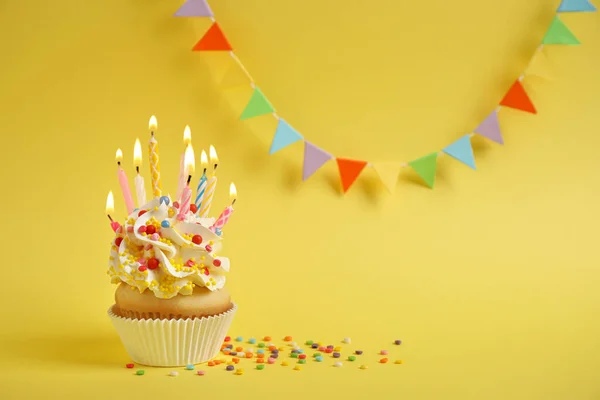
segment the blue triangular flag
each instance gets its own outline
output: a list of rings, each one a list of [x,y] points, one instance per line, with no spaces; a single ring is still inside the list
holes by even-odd
[[[272,154],[304,138],[301,135],[293,128],[286,122],[280,118],[270,149],[269,154]]]
[[[563,0],[558,9],[557,12],[592,12],[597,10],[595,6],[588,0]]]
[[[470,139],[470,135],[465,135],[442,150],[447,154],[470,167],[476,170],[474,157]]]

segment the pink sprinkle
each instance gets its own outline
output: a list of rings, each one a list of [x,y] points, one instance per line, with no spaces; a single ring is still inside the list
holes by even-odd
[[[383,355],[387,355],[388,353],[388,351],[386,350],[381,350],[380,354]]]
[[[201,370],[198,370],[197,372],[197,376],[198,375],[202,376],[205,375],[205,371]]]
[[[190,259],[190,261],[189,259],[186,263],[186,265],[189,267],[193,267],[195,264],[195,262]]]
[[[267,362],[269,363],[267,364],[271,364],[275,363],[276,359],[275,361],[275,358],[269,357],[271,358],[268,358]]]
[[[153,248],[154,247],[150,244],[149,244],[145,246],[144,249],[145,250],[149,250]]]
[[[160,235],[157,233],[153,233],[150,237],[150,239],[156,241],[160,239]]]
[[[142,265],[146,265],[146,261],[147,262],[145,258],[139,258],[137,261],[138,263]]]
[[[320,351],[325,351],[326,349],[326,347],[322,346],[321,346],[317,349]]]
[[[134,230],[133,226],[128,226],[127,228],[127,232],[132,233]]]

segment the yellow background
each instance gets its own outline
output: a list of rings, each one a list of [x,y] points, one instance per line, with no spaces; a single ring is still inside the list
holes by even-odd
[[[172,17],[181,0],[128,0],[33,2],[12,0],[1,3],[0,113],[3,229],[0,341],[0,396],[4,398],[181,398],[185,396],[291,398],[313,397],[436,399],[599,399],[598,366],[600,362],[600,271],[596,262],[600,196],[599,163],[600,15],[570,14],[561,17],[584,44],[578,47],[546,47],[555,81],[527,77],[524,82],[540,112],[537,116],[510,110],[500,112],[506,146],[475,138],[477,173],[447,157],[440,158],[435,191],[424,187],[413,172],[403,169],[395,196],[388,195],[372,170],[366,170],[345,197],[341,195],[335,163],[330,162],[305,183],[301,182],[302,145],[296,144],[270,157],[267,153],[275,125],[269,116],[244,123],[237,120],[250,89],[223,92],[215,83],[215,58],[190,51],[208,23]],[[454,0],[349,2],[336,0],[213,0],[213,9],[237,52],[277,110],[309,140],[336,155],[374,161],[393,160],[408,161],[442,147],[477,126],[524,69],[554,15],[558,0]],[[239,203],[226,231],[226,253],[234,262],[227,285],[241,307],[230,332],[244,337],[269,335],[337,342],[347,336],[368,353],[369,371],[348,363],[341,369],[312,364],[299,373],[277,366],[236,377],[213,369],[204,379],[184,373],[169,379],[165,370],[150,370],[141,378],[122,367],[128,359],[105,313],[114,291],[105,274],[111,232],[103,208],[109,188],[116,193],[118,219],[125,215],[115,172],[114,151],[123,147],[127,171],[132,178],[131,155],[136,136],[146,142],[148,116],[157,114],[164,187],[174,193],[184,124],[190,124],[196,150],[214,143],[221,160],[215,210],[226,204],[228,181],[237,182]],[[399,337],[405,342],[391,357],[404,359],[405,365],[377,365],[375,352]]]

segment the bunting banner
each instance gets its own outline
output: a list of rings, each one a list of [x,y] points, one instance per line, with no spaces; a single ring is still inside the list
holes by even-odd
[[[481,123],[471,132],[464,133],[461,137],[441,149],[410,161],[371,162],[334,156],[325,150],[310,142],[277,113],[275,108],[256,84],[253,78],[234,52],[232,46],[215,18],[207,0],[187,0],[175,13],[175,17],[192,17],[209,18],[212,24],[194,46],[192,51],[213,52],[228,52],[231,57],[231,61],[227,69],[218,82],[223,89],[248,85],[252,88],[252,93],[240,116],[240,121],[268,115],[276,119],[277,123],[269,151],[271,155],[299,142],[304,142],[304,150],[302,174],[303,181],[307,180],[330,160],[336,160],[340,178],[342,192],[346,193],[367,167],[374,169],[382,184],[390,193],[394,193],[402,167],[410,167],[423,183],[430,188],[434,188],[437,166],[437,161],[440,156],[446,155],[476,171],[475,155],[471,143],[472,136],[478,135],[503,146],[504,141],[498,116],[500,108],[505,107],[531,114],[537,114],[537,110],[521,81],[530,75],[549,80],[554,78],[544,51],[547,46],[568,46],[579,45],[580,41],[560,18],[561,13],[597,12],[596,7],[588,0],[562,0],[538,48],[532,56],[528,65],[523,74],[511,85],[494,110],[484,117]]]

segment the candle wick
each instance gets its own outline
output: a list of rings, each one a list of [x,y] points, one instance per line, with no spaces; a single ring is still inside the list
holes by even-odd
[[[207,169],[208,168],[204,168],[203,170],[203,174],[205,177]]]
[[[120,167],[121,166],[121,162],[119,161],[117,161],[118,166]]]
[[[218,166],[219,165],[215,163],[214,166],[213,171],[217,171],[216,170]]]
[[[136,166],[136,171],[139,175],[139,166]]]
[[[188,175],[187,182],[188,186],[189,185],[192,177],[192,175]]]
[[[108,218],[112,223],[113,221],[112,217],[108,214],[107,215]]]
[[[238,198],[234,199],[233,200],[231,205],[232,207],[235,203],[237,199]]]

